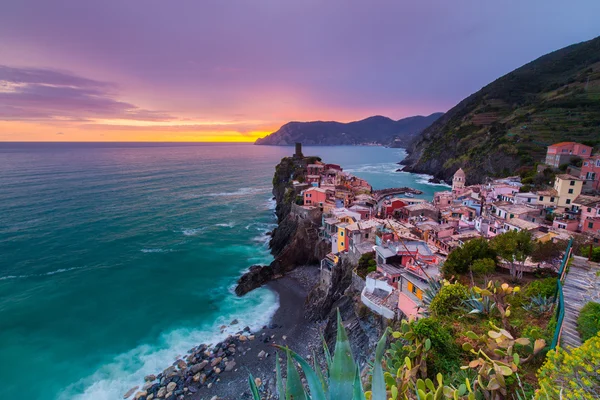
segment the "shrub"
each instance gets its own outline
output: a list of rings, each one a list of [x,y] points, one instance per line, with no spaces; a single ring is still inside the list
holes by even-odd
[[[595,336],[600,332],[600,303],[592,302],[588,302],[581,310],[579,316],[577,320],[578,327],[577,328],[581,335],[583,342]]]
[[[600,334],[585,342],[581,347],[568,350],[558,347],[556,352],[552,351],[548,352],[546,361],[538,371],[537,375],[540,386],[536,393],[535,399],[541,400],[552,399],[600,399],[600,376],[597,371],[600,364]]]
[[[521,307],[527,311],[532,312],[536,314],[543,314],[551,311],[554,302],[552,297],[548,297],[540,295],[531,297],[531,302]]]
[[[591,260],[595,262],[600,262],[600,247],[597,247],[593,249],[592,253]]]
[[[525,296],[531,298],[537,296],[547,297],[549,298],[555,296],[557,288],[557,278],[546,278],[544,279],[536,280],[531,282],[524,290]]]
[[[417,335],[423,338],[429,338],[431,342],[431,347],[432,351],[428,353],[427,357],[428,375],[433,376],[438,373],[447,374],[460,368],[460,349],[456,343],[450,330],[443,325],[438,321],[432,318],[422,318],[415,323],[413,330]]]
[[[364,279],[368,273],[372,272],[376,270],[376,264],[374,252],[366,253],[361,256],[358,262],[357,270],[357,274]]]
[[[458,282],[454,284],[448,284],[442,287],[438,293],[433,299],[430,305],[429,309],[432,314],[439,316],[447,315],[460,308],[462,301],[468,297],[468,291],[466,287]]]
[[[471,267],[472,272],[477,275],[485,275],[490,274],[494,272],[496,267],[496,261],[490,258],[481,258],[483,259],[478,259],[474,261]]]
[[[496,253],[491,249],[487,240],[485,239],[473,239],[464,244],[462,247],[457,248],[450,253],[442,268],[443,272],[446,277],[456,274],[464,274],[469,272],[469,268],[476,260],[488,258],[489,259],[496,260]]]

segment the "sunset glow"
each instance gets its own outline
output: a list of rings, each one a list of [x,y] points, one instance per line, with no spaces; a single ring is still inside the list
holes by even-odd
[[[26,0],[3,3],[0,21],[0,141],[252,141],[274,131],[289,121],[332,120],[347,122],[381,114],[394,119],[448,110],[457,102],[503,74],[551,50],[596,36],[600,2],[587,1],[587,7],[575,7],[560,1],[508,2],[519,8],[518,16],[507,2],[484,2],[469,0],[462,6],[439,0],[425,3],[385,1],[374,7],[367,2],[328,1],[282,2],[276,0],[219,2],[112,0],[97,3],[66,0],[55,2]],[[541,18],[540,9],[553,11]]]

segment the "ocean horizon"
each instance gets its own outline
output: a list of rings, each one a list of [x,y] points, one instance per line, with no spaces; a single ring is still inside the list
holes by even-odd
[[[267,233],[276,226],[271,181],[276,163],[293,152],[292,147],[254,146],[250,143],[151,142],[5,142],[0,144],[0,288],[0,375],[4,378],[3,391],[5,398],[33,399],[115,399],[143,380],[144,375],[161,371],[199,343],[215,343],[232,331],[220,329],[234,319],[256,330],[268,323],[278,306],[277,295],[264,287],[239,298],[232,292],[236,281],[250,265],[270,263]],[[305,146],[304,154],[321,156],[324,161],[339,164],[347,171],[368,181],[376,188],[408,186],[424,191],[422,197],[431,199],[433,192],[448,187],[429,183],[426,175],[395,172],[406,151],[374,146]],[[25,371],[35,368],[35,378]]]

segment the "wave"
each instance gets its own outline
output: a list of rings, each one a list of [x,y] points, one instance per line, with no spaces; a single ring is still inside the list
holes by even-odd
[[[80,269],[85,268],[83,267],[74,267],[70,268],[64,268],[44,273],[38,274],[16,275],[9,275],[0,277],[0,281],[4,280],[15,279],[21,279],[34,277],[38,277],[49,276],[62,273]]]
[[[145,248],[140,250],[142,251],[140,252],[147,253],[168,253],[174,251],[171,249],[153,248]]]
[[[201,227],[199,228],[184,228],[175,232],[179,232],[186,236],[195,236],[203,232],[208,228],[206,227]]]
[[[241,188],[235,191],[231,192],[224,192],[214,193],[208,194],[208,196],[215,197],[226,197],[243,196],[261,193],[268,192],[270,187],[250,187],[248,188]]]
[[[218,227],[223,227],[232,228],[236,225],[235,224],[234,222],[230,222],[226,223],[219,223],[214,225]]]
[[[60,400],[112,400],[120,398],[131,388],[142,383],[145,375],[157,373],[171,365],[176,356],[186,354],[188,350],[202,343],[209,344],[215,344],[248,325],[252,331],[257,331],[263,326],[269,323],[279,306],[279,299],[275,293],[267,289],[258,289],[241,298],[231,295],[226,299],[226,308],[219,318],[210,324],[206,324],[198,329],[180,328],[165,333],[160,336],[157,344],[143,344],[125,353],[118,355],[91,375],[65,388],[58,398]],[[228,327],[221,333],[220,325],[228,325],[232,319],[238,319],[239,323]]]

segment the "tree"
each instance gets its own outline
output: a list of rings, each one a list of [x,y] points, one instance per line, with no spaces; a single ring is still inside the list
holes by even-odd
[[[490,246],[487,240],[482,238],[477,238],[467,242],[461,247],[457,248],[451,252],[443,266],[443,271],[445,276],[448,277],[455,274],[465,274],[470,271],[471,266],[475,260],[487,258],[494,260],[496,259],[496,253]]]
[[[376,270],[376,263],[375,259],[374,252],[369,252],[371,253],[366,253],[361,256],[358,262],[357,270],[357,274],[363,278],[365,278],[367,274]]]
[[[474,285],[473,275],[488,275],[494,272],[496,267],[496,263],[494,259],[488,258],[482,258],[474,261],[470,267],[470,271],[471,281],[472,285]]]
[[[562,252],[564,252],[566,248],[566,241],[560,241],[554,244],[551,240],[546,242],[536,242],[533,247],[533,250],[531,254],[532,260],[535,262],[549,262],[561,256]]]
[[[533,251],[533,243],[531,239],[531,234],[527,231],[524,230],[520,231],[510,231],[492,238],[491,247],[496,251],[498,255],[510,264],[510,273],[511,277],[520,279],[522,276],[524,264]],[[516,269],[518,265],[520,268]]]

